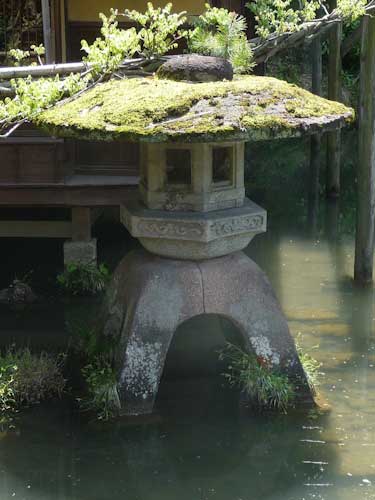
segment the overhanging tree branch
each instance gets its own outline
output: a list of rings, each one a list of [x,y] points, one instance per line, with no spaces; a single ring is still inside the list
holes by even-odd
[[[322,17],[309,22],[303,23],[298,31],[278,34],[272,34],[265,39],[255,38],[251,40],[255,61],[258,63],[264,62],[274,56],[279,52],[283,50],[301,43],[306,39],[310,39],[318,35],[322,36],[335,24],[343,20],[338,9]],[[365,14],[373,14],[375,11],[375,0],[371,0],[365,7]]]

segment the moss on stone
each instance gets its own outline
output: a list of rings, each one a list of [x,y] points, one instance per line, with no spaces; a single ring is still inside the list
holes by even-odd
[[[109,81],[88,91],[72,102],[57,106],[41,114],[36,120],[37,124],[58,135],[100,140],[182,141],[225,140],[259,140],[276,137],[288,137],[340,126],[354,120],[354,111],[342,104],[326,100],[288,83],[272,78],[249,76],[243,76],[230,81],[202,83],[177,82],[152,78],[139,78]]]

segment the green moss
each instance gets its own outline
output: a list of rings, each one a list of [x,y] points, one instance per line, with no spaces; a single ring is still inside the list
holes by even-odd
[[[298,135],[317,127],[340,126],[344,121],[354,121],[354,112],[340,103],[328,101],[288,83],[272,78],[249,76],[241,76],[232,81],[202,83],[176,82],[154,78],[141,78],[114,80],[97,86],[70,103],[58,106],[41,114],[35,122],[58,135],[104,140],[133,140],[164,141],[168,140],[187,141],[236,139],[251,140]]]

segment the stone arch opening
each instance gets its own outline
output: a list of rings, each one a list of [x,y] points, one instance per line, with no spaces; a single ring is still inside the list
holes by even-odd
[[[242,332],[234,322],[226,317],[215,314],[202,314],[189,319],[179,325],[174,334],[168,350],[159,387],[156,404],[159,409],[166,404],[181,407],[194,405],[196,413],[197,402],[203,412],[207,406],[212,407],[223,402],[230,396],[223,375],[227,367],[227,362],[219,360],[219,351],[224,348],[227,342],[237,345],[244,349],[248,347]]]

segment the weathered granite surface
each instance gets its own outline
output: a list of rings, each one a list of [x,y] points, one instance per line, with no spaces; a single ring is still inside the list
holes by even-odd
[[[89,241],[68,241],[64,242],[64,264],[66,265],[71,263],[78,264],[76,263],[87,264],[96,263],[97,259],[97,239],[92,239]]]
[[[206,82],[212,82],[224,80],[233,80],[233,68],[230,62],[222,58],[218,57],[204,56],[196,54],[189,54],[187,55],[178,55],[170,59],[160,66],[157,72],[158,77],[168,79],[179,81]]]
[[[193,317],[204,314],[216,314],[225,317],[233,322],[242,334],[247,348],[299,381],[304,391],[308,391],[306,380],[286,321],[268,279],[258,266],[240,251],[225,257],[196,262],[160,258],[145,251],[134,251],[127,255],[117,267],[107,298],[104,334],[118,337],[121,343],[118,352],[119,385],[124,414],[139,414],[152,412],[170,342],[179,325]]]
[[[204,212],[169,212],[161,210],[150,210],[146,208],[138,201],[130,201],[121,207],[121,219],[133,237],[138,238],[142,245],[152,253],[169,258],[199,260],[222,256],[245,248],[256,235],[266,231],[267,217],[266,211],[246,198],[242,207],[203,213]]]

